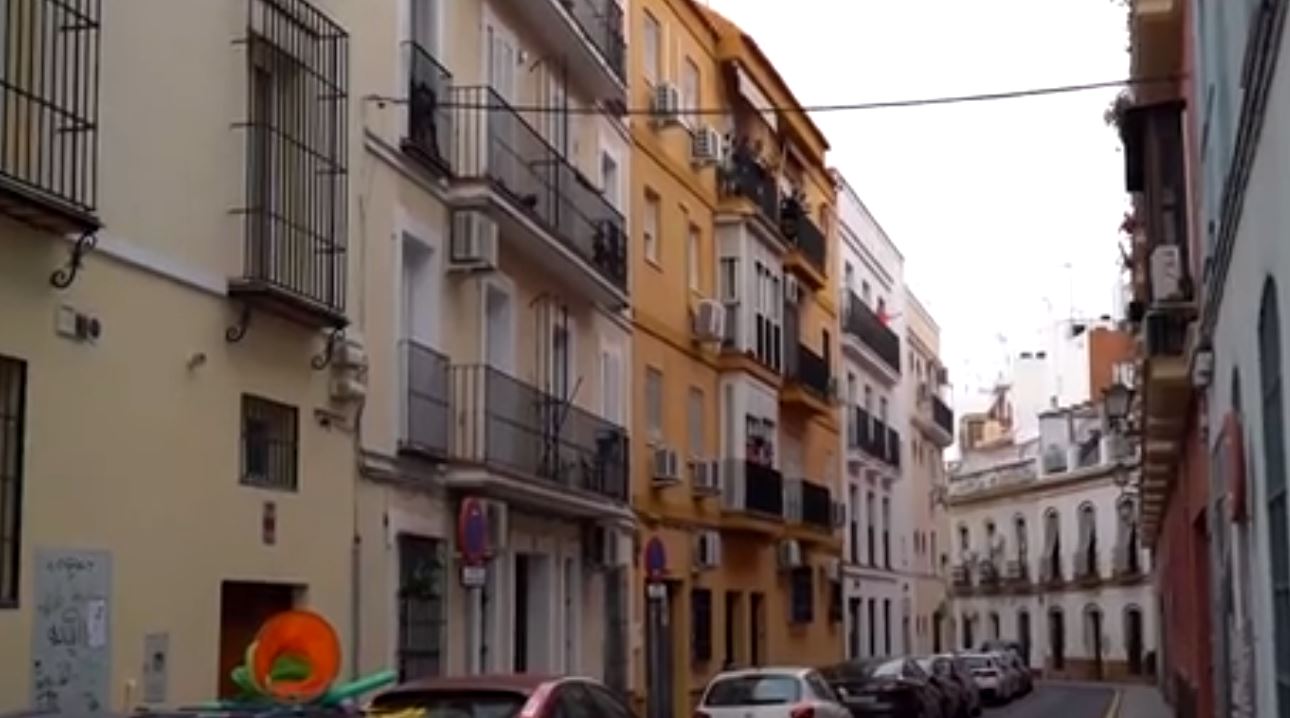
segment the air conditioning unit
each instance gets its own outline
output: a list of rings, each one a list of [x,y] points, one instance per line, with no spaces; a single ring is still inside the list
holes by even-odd
[[[483,509],[488,531],[488,550],[494,553],[506,550],[508,543],[509,532],[508,517],[508,508],[505,503],[494,500],[483,500]]]
[[[590,567],[597,569],[613,568],[624,564],[620,547],[621,539],[619,532],[612,527],[600,524],[593,523],[588,525],[584,533],[583,544],[586,561]]]
[[[724,141],[720,132],[715,128],[709,125],[700,126],[693,134],[691,140],[692,160],[695,165],[708,165],[720,163],[723,158]]]
[[[835,557],[829,557],[821,567],[821,571],[826,581],[837,582],[841,580],[841,562],[839,558]]]
[[[680,481],[680,463],[678,454],[675,450],[661,446],[653,451],[652,477],[654,486],[661,487],[675,484]]]
[[[655,87],[652,99],[651,108],[655,124],[662,126],[678,123],[680,119],[681,94],[679,88],[672,83],[662,82]]]
[[[847,513],[847,507],[845,503],[841,501],[833,501],[831,504],[831,513],[832,523],[835,528],[840,528],[845,526],[848,518]]]
[[[691,461],[689,465],[691,473],[693,491],[695,495],[704,496],[717,495],[721,490],[720,461],[696,459]]]
[[[796,277],[790,276],[786,276],[784,282],[784,298],[787,303],[792,304],[797,304],[800,300],[801,290],[799,281]]]
[[[716,530],[701,530],[695,534],[694,564],[696,569],[711,569],[716,568],[720,565],[721,553],[721,536]]]
[[[498,264],[498,253],[499,231],[495,221],[480,210],[462,210],[454,213],[453,220],[448,265],[449,269],[470,271],[495,269]]]
[[[787,539],[779,542],[777,549],[778,564],[781,569],[785,570],[797,568],[801,566],[803,562],[802,550],[799,541],[792,539]]]
[[[693,317],[693,328],[696,341],[707,342],[721,341],[724,337],[724,327],[726,311],[725,306],[719,301],[708,299],[702,299],[696,306]]]
[[[1183,298],[1183,284],[1184,272],[1180,247],[1176,245],[1160,245],[1151,252],[1150,264],[1152,299],[1156,302],[1175,301]]]

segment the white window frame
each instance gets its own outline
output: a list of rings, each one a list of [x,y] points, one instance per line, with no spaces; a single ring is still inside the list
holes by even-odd
[[[661,260],[661,239],[659,235],[662,222],[662,198],[650,189],[646,189],[644,193],[644,211],[642,215],[643,230],[642,237],[643,250],[645,259],[652,264],[658,266]]]
[[[665,412],[665,379],[664,372],[656,366],[647,365],[644,372],[642,393],[644,402],[645,420],[646,429],[648,438],[654,442],[661,442],[664,436]],[[651,380],[657,376],[657,399],[651,396]],[[657,416],[653,416],[655,405],[657,403]]]
[[[657,85],[663,78],[664,69],[663,65],[664,31],[662,22],[647,10],[643,10],[642,23],[642,56],[644,76],[648,84],[652,86]]]

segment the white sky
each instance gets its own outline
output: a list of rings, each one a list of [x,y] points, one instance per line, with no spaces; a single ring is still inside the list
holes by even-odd
[[[958,410],[983,402],[977,388],[994,383],[1008,353],[1032,347],[1036,332],[1073,312],[1079,317],[1111,313],[1118,272],[1117,229],[1126,206],[1118,137],[1101,119],[1117,91],[1109,90],[948,106],[819,113],[813,116],[831,141],[830,162],[842,171],[906,257],[906,279],[942,327],[942,352],[950,370]],[[878,101],[993,92],[1117,80],[1128,76],[1127,39],[1124,10],[1111,0],[706,0],[756,39],[804,105]]]

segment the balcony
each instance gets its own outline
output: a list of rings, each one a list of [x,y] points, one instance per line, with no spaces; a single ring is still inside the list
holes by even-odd
[[[787,380],[780,399],[785,403],[799,406],[815,412],[826,413],[830,411],[833,392],[833,382],[829,361],[806,346],[799,344],[796,352],[788,351],[784,374]]]
[[[811,219],[803,202],[798,197],[788,196],[781,202],[780,225],[781,231],[788,242],[790,251],[785,260],[785,267],[816,289],[823,287],[827,281],[826,274],[827,248],[825,234]]]
[[[399,440],[399,451],[441,460],[448,456],[450,435],[449,430],[452,423],[451,386],[451,374],[448,358],[431,348],[413,340],[404,340],[400,346],[401,374],[403,380],[402,429]]]
[[[885,453],[884,457],[887,463],[894,468],[899,469],[901,464],[902,448],[902,439],[900,433],[892,428],[888,427],[886,432]]]
[[[953,410],[924,383],[919,386],[912,418],[920,430],[937,446],[943,449],[954,443]]]
[[[625,23],[622,9],[617,0],[509,0],[508,4],[526,21],[528,26],[543,34],[556,59],[562,60],[571,85],[582,88],[595,99],[620,104],[626,101],[625,72],[626,46],[624,35]]]
[[[847,433],[849,452],[858,453],[891,467],[899,468],[901,456],[901,435],[876,417],[871,415],[861,407],[851,407],[849,411]]]
[[[720,185],[725,197],[746,199],[755,206],[759,215],[777,236],[780,226],[780,209],[779,188],[774,174],[764,166],[745,138],[737,138],[729,158],[720,171]]]
[[[993,561],[985,560],[978,563],[978,583],[984,592],[990,593],[994,593],[998,591],[1001,585],[1001,579],[998,567]]]
[[[730,459],[725,462],[723,473],[723,510],[728,513],[777,522],[783,521],[785,515],[784,479],[777,469],[757,462],[741,459]],[[752,527],[744,524],[735,527]]]
[[[1015,588],[1023,588],[1029,584],[1029,579],[1028,562],[1023,559],[1014,559],[1008,561],[1005,568],[1004,583],[1009,586]]]
[[[973,588],[971,578],[971,568],[969,564],[961,563],[951,567],[951,586],[955,593],[960,595],[970,593]]]
[[[348,207],[348,36],[342,28],[303,0],[251,0],[246,44],[248,116],[239,128],[246,134],[246,177],[244,203],[239,212],[244,221],[243,274],[229,282],[229,295],[249,308],[263,309],[307,326],[337,329],[345,326]]]
[[[433,172],[440,175],[450,175],[452,171],[453,113],[449,103],[451,97],[452,75],[428,51],[413,42],[407,45],[409,73],[407,129],[402,145],[404,151],[417,159]]]
[[[573,288],[609,307],[623,307],[627,300],[627,234],[625,219],[574,165],[490,87],[457,87],[452,90],[458,141],[453,162],[456,180],[451,199],[460,208],[488,207],[499,226],[502,241],[512,241],[517,250],[555,274]]]
[[[832,497],[830,488],[804,479],[784,479],[784,515],[788,522],[802,524],[809,528],[828,533],[833,532]]]
[[[0,213],[29,225],[56,234],[83,234],[97,230],[98,125],[100,0],[16,0],[3,6],[8,18],[0,17],[0,46],[7,50],[6,60],[0,71],[0,203]]]
[[[848,351],[863,365],[889,386],[894,386],[899,380],[901,372],[900,365],[901,342],[899,337],[879,320],[878,316],[854,292],[848,292],[843,314],[843,349]]]
[[[454,463],[486,468],[490,475],[470,475],[466,472],[456,480],[464,488],[490,488],[508,498],[548,505],[556,509],[569,508],[569,502],[579,502],[594,512],[597,503],[625,504],[628,494],[628,434],[627,430],[489,366],[469,365],[449,368],[452,418],[449,454]]]

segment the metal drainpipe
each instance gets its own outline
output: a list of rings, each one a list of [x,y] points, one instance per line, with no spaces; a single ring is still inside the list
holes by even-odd
[[[360,661],[361,635],[360,625],[361,621],[361,537],[359,526],[358,492],[361,484],[362,460],[361,427],[365,403],[356,408],[353,437],[355,455],[354,498],[352,506],[351,577],[351,622],[350,669],[351,679],[357,680],[360,675],[359,665]]]

